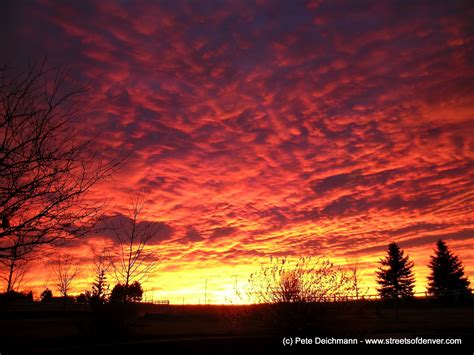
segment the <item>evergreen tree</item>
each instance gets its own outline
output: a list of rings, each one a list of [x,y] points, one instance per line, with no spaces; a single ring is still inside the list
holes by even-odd
[[[428,292],[434,296],[438,297],[456,292],[461,293],[467,293],[471,290],[468,287],[470,283],[466,277],[464,277],[464,269],[461,262],[458,257],[452,254],[444,241],[440,240],[437,243],[437,248],[435,251],[435,255],[431,256],[431,260],[429,266],[431,270],[431,274],[428,278]]]
[[[90,294],[90,298],[91,302],[96,302],[94,303],[102,304],[106,303],[109,291],[105,270],[100,270],[100,271],[96,277],[92,285],[92,290]]]
[[[412,269],[414,265],[413,261],[409,261],[409,256],[404,256],[404,252],[399,247],[396,243],[390,243],[388,247],[388,256],[384,259],[380,260],[381,266],[377,272],[377,282],[381,287],[377,289],[381,298],[386,299],[411,298],[414,294],[413,290],[415,281]]]

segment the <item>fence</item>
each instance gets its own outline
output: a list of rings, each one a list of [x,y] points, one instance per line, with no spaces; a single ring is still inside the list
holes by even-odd
[[[346,302],[353,301],[376,300],[380,300],[383,298],[378,294],[371,294],[349,295],[342,294],[322,295],[313,296],[311,295],[302,295],[297,292],[293,294],[289,293],[288,291],[282,292],[276,290],[272,291],[268,291],[271,293],[265,295],[265,298],[274,299],[275,301],[286,302]],[[442,292],[436,295],[430,293],[426,291],[420,292],[414,292],[413,297],[420,299],[437,299],[445,297],[453,298],[455,301],[462,297],[468,297],[472,296],[472,290],[453,290]],[[400,297],[401,300],[403,297]]]
[[[169,305],[170,303],[170,301],[168,300],[154,300],[146,302],[147,303],[158,305]]]

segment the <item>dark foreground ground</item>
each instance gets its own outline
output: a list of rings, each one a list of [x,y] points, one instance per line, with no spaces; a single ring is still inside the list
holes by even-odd
[[[379,301],[261,306],[174,306],[135,304],[125,306],[111,305],[92,310],[84,305],[12,305],[0,312],[0,355],[28,353],[41,354],[116,354],[120,353],[135,354],[254,354],[288,352],[328,353],[336,350],[332,344],[316,344],[316,342],[357,341],[357,345],[344,345],[349,352],[380,353],[387,346],[363,344],[371,339],[410,339],[461,339],[463,345],[437,345],[437,349],[454,354],[473,354],[474,322],[474,305],[472,301],[452,304],[423,300],[415,300],[404,304],[387,304]],[[406,353],[413,349],[425,351],[433,347],[425,345],[411,346],[398,344],[399,352]],[[306,339],[306,344],[296,344],[297,338]]]

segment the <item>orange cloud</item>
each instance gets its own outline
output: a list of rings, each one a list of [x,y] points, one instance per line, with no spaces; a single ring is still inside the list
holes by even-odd
[[[474,73],[470,56],[473,46],[469,5],[457,2],[440,4],[386,2],[382,3],[341,5],[338,1],[294,2],[260,2],[252,6],[239,2],[217,3],[197,6],[190,3],[94,2],[55,3],[43,1],[25,5],[10,14],[21,29],[12,34],[4,59],[21,63],[26,56],[37,57],[47,53],[52,62],[70,66],[77,79],[93,83],[77,129],[83,136],[94,137],[111,158],[130,156],[111,181],[94,188],[95,197],[109,196],[113,213],[125,214],[130,192],[141,191],[148,196],[146,220],[167,226],[168,233],[155,246],[162,257],[161,266],[146,287],[152,295],[177,301],[199,302],[206,277],[215,302],[224,302],[237,277],[243,283],[252,269],[271,255],[324,255],[341,263],[357,253],[373,291],[375,265],[390,241],[399,242],[416,261],[417,290],[424,290],[428,256],[436,239],[444,237],[465,262],[468,275],[474,279],[473,243],[474,109],[472,104]],[[89,277],[86,265],[92,261],[88,245],[103,240],[102,236],[95,236],[68,248],[85,259],[76,292],[87,288]],[[36,264],[37,279],[29,284],[38,291],[48,280],[48,268]]]

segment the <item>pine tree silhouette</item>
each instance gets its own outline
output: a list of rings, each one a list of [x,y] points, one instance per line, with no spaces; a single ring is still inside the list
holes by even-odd
[[[459,294],[467,294],[470,290],[468,286],[470,283],[466,277],[464,277],[464,269],[461,262],[458,257],[452,254],[444,241],[440,240],[437,243],[437,248],[435,251],[435,255],[431,256],[431,260],[429,266],[431,270],[431,274],[428,278],[428,292],[436,297],[440,297],[444,295],[452,295],[455,291]]]
[[[381,286],[377,290],[382,299],[412,298],[414,294],[413,291],[415,279],[412,270],[414,263],[410,261],[408,256],[404,256],[404,252],[400,249],[396,243],[391,243],[388,247],[388,254],[386,258],[380,260],[381,266],[377,272],[377,283]]]
[[[105,270],[101,270],[92,284],[91,300],[96,303],[103,304],[105,303],[107,299],[107,295],[109,288],[108,289],[107,278],[105,272]]]

